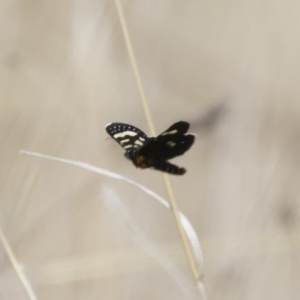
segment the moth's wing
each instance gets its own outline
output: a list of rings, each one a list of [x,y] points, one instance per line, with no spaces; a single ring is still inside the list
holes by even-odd
[[[189,123],[184,121],[180,121],[175,123],[166,130],[159,135],[160,136],[170,135],[177,134],[183,134],[187,133],[188,130],[190,125],[189,124]]]
[[[185,134],[189,127],[189,123],[181,121],[174,124],[169,128],[161,134],[147,143],[144,147],[140,149],[139,154],[143,155],[147,157],[150,157],[163,160],[167,160],[183,154],[192,146],[195,140],[195,134]]]
[[[128,124],[120,123],[111,123],[107,125],[106,126],[106,130],[109,135],[120,145],[126,150],[130,150],[132,149],[136,150],[141,148],[142,147],[147,143],[148,143],[149,139],[145,133],[136,127]]]

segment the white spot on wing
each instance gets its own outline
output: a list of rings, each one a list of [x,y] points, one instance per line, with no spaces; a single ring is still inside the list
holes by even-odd
[[[123,139],[125,140],[121,140],[120,143],[123,144],[124,144],[130,141],[130,139]]]
[[[123,147],[125,148],[123,149],[127,149],[132,147],[132,145],[127,145]]]
[[[125,132],[121,132],[114,135],[114,138],[117,138],[115,139],[125,137],[127,135],[132,136],[136,136],[137,134],[136,132],[128,131],[123,131]]]
[[[177,144],[176,143],[172,141],[168,141],[170,142],[167,142],[167,145],[171,147],[173,147]]]
[[[143,143],[141,141],[137,140],[136,139],[135,144],[142,146],[143,146]]]
[[[141,137],[138,138],[142,141],[145,141],[145,138]]]
[[[161,136],[172,134],[176,134],[178,132],[175,128],[174,130],[167,132],[161,134]]]

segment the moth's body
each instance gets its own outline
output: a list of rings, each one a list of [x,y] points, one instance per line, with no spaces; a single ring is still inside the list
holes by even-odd
[[[127,153],[127,156],[125,153],[125,156],[129,158],[133,163],[135,166],[143,169],[148,168],[152,166],[154,161],[153,160],[152,158],[147,158],[142,155],[137,154],[133,155],[133,153]]]
[[[172,174],[178,175],[182,175],[187,171],[183,168],[181,168],[167,161],[168,160],[180,155],[187,151],[192,145],[195,139],[195,135],[186,133],[189,127],[187,122],[180,121],[174,124],[168,129],[156,137],[147,137],[146,134],[134,126],[122,123],[111,123],[106,126],[106,129],[109,135],[119,143],[125,150],[125,157],[132,161],[135,166],[142,169],[151,168]]]

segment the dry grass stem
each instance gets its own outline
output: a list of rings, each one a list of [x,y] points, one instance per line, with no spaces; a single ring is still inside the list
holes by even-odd
[[[25,275],[22,271],[18,262],[11,248],[9,243],[4,234],[2,230],[2,228],[0,228],[0,239],[2,243],[4,249],[17,275],[17,276],[20,281],[29,300],[36,300],[38,299],[35,294],[30,284]]]
[[[147,101],[144,90],[142,84],[141,78],[139,74],[138,67],[134,54],[132,45],[128,31],[126,23],[121,4],[119,0],[115,0],[116,5],[120,21],[124,36],[125,41],[130,59],[130,60],[135,77],[140,94],[144,110],[150,131],[152,135],[155,135],[155,131],[153,123]],[[194,256],[192,255],[192,251],[185,235],[181,224],[177,205],[171,185],[168,175],[164,174],[164,180],[168,194],[172,209],[181,238],[186,255],[195,280],[197,282],[201,281],[201,277],[197,269]]]

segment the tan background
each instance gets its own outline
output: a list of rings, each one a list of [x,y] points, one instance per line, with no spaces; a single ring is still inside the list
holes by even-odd
[[[112,140],[108,140],[103,126],[112,121],[128,122],[149,132],[124,43],[114,2],[97,0],[31,0],[1,0],[0,5],[1,66],[0,113],[0,223],[16,256],[39,299],[144,299],[197,299],[190,272],[185,259],[172,215],[147,195],[127,184],[67,165],[19,155],[18,150],[23,149],[85,162],[119,173],[148,187],[166,198],[166,193],[161,174],[150,170],[137,170],[124,158],[122,149]],[[197,142],[189,152],[174,161],[188,169],[186,176],[171,178],[178,205],[194,226],[202,244],[205,264],[205,285],[209,299],[235,300],[297,299],[300,294],[300,101],[300,1],[228,1],[123,1],[124,10],[152,115],[158,133],[179,119],[190,121],[192,132],[198,133]],[[0,299],[27,299],[1,245]]]

